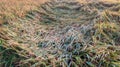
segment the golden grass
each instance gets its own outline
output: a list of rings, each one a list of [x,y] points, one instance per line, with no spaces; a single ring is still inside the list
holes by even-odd
[[[2,23],[5,18],[5,20],[8,19],[6,20],[11,19],[12,20],[16,18],[17,17],[23,17],[27,11],[33,10],[37,8],[37,5],[38,7],[40,3],[41,4],[49,0],[0,0],[0,25]]]

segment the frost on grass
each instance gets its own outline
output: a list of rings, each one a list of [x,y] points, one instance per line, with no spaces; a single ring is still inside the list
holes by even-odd
[[[17,42],[18,46],[25,46],[23,47],[19,47],[24,50],[20,50],[17,48],[13,48],[17,50],[12,54],[17,53],[17,55],[21,57],[22,54],[23,58],[17,63],[12,61],[8,62],[12,64],[12,65],[16,64],[19,66],[23,66],[28,65],[37,67],[38,66],[44,67],[48,66],[53,67],[104,67],[109,66],[114,67],[119,67],[120,63],[120,55],[119,51],[120,41],[120,26],[119,28],[120,22],[120,6],[119,2],[117,3],[110,3],[99,1],[95,2],[91,0],[90,2],[86,3],[80,3],[77,1],[69,0],[71,1],[65,0],[54,0],[47,2],[38,7],[38,9],[34,11],[30,11],[26,16],[25,18],[18,18],[18,21],[10,22],[9,26],[8,24],[3,26],[6,27],[8,32],[7,31],[6,35],[11,38],[7,40],[7,43],[12,45],[13,44],[17,44],[12,42]],[[10,51],[14,49],[11,47],[7,46],[7,48],[2,46],[2,50],[8,49],[8,48],[12,49]],[[1,34],[0,36],[4,34],[0,33]],[[6,63],[2,63],[5,64],[6,66]],[[4,58],[3,61],[5,60]]]

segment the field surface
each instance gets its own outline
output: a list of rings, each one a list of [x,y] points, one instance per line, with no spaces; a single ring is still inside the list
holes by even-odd
[[[120,67],[120,0],[0,0],[0,67]]]

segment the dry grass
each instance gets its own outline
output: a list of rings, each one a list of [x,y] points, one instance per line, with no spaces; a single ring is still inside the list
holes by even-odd
[[[120,29],[119,24],[120,26],[120,11],[119,6],[120,8],[119,0],[99,0],[95,2],[93,1],[95,0],[89,0],[89,4],[87,0],[78,0],[81,2],[79,3],[73,0],[73,3],[67,3],[65,1],[64,5],[59,2],[55,0],[51,2],[46,3],[39,6],[42,3],[46,2],[46,0],[42,1],[38,0],[8,0],[10,1],[5,0],[1,0],[0,4],[0,8],[1,14],[0,14],[2,21],[0,22],[8,22],[0,27],[0,66],[3,67],[11,67],[15,66],[22,67],[71,67],[119,67],[120,65]]]
[[[26,12],[37,9],[37,5],[38,6],[43,3],[47,1],[48,0],[41,0],[43,1],[39,0],[1,0],[0,3],[0,24],[3,22],[10,20],[14,20],[18,17],[23,17],[26,13]]]

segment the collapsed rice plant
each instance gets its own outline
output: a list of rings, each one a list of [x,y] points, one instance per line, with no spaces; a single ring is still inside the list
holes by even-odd
[[[0,32],[0,37],[2,38],[0,41],[0,54],[1,52],[0,59],[1,59],[0,64],[1,66],[6,67],[4,66],[11,67],[18,67],[16,66],[23,67],[120,67],[120,26],[119,28],[120,22],[120,3],[110,3],[99,1],[95,2],[91,1],[87,3],[80,3],[77,1],[60,0],[60,1],[56,0],[52,0],[50,1],[45,3],[38,7],[38,9],[34,11],[30,11],[24,18],[16,18],[19,20],[9,22],[9,24],[5,24],[2,26],[6,28],[5,32]],[[8,37],[7,39],[4,37]]]

